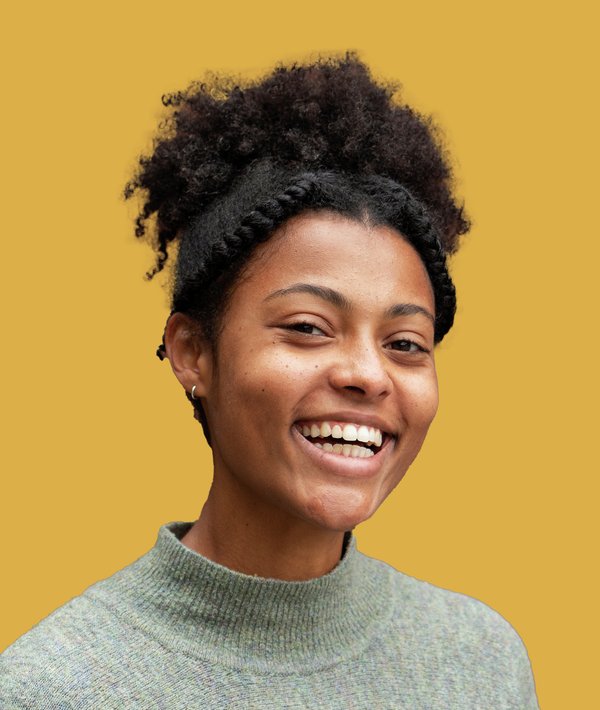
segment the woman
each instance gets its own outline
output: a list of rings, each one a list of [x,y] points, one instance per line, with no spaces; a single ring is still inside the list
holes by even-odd
[[[445,260],[469,225],[451,193],[451,173],[430,122],[393,100],[393,87],[376,84],[357,57],[278,69],[246,89],[226,82],[196,85],[164,102],[174,108],[170,124],[125,192],[128,197],[141,190],[146,196],[135,233],[143,238],[149,218],[157,216],[155,274],[168,262],[172,242],[178,246],[170,316],[157,355],[168,359],[213,450],[213,487],[196,522],[163,525],[154,548],[131,565],[71,600],[11,646],[2,656],[0,688],[2,707],[137,708],[534,708],[538,706],[526,650],[510,625],[482,603],[404,575],[358,552],[351,530],[372,515],[402,478],[421,447],[439,402],[433,350],[452,326],[456,297]]]

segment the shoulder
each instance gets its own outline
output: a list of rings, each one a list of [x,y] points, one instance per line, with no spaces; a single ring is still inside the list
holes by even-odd
[[[115,669],[124,661],[123,650],[136,640],[131,638],[140,632],[127,625],[104,605],[88,595],[88,590],[57,609],[9,646],[0,656],[0,707],[17,710],[23,708],[56,708],[85,707],[85,698],[93,695],[96,689],[110,682]]]
[[[451,637],[458,643],[487,643],[488,647],[500,650],[523,644],[520,637],[510,623],[497,611],[482,601],[463,593],[446,589],[395,571],[394,578],[395,597],[406,610],[407,605],[412,611],[413,618],[422,626],[437,630],[437,635]],[[402,612],[402,607],[397,606],[395,613],[406,620]]]
[[[520,637],[508,621],[498,612],[483,602],[466,594],[446,589],[416,578],[395,569],[386,563],[376,559],[366,557],[368,573],[381,584],[387,578],[389,586],[393,623],[402,627],[426,630],[430,638],[450,637],[457,643],[481,642],[485,641],[493,647],[503,648],[507,646],[522,645]]]
[[[526,648],[518,633],[502,615],[483,602],[465,594],[439,587],[400,572],[381,562],[376,563],[388,569],[391,580],[392,596],[391,643],[402,645],[402,657],[411,657],[411,663],[426,670],[433,683],[440,681],[450,687],[477,688],[496,707],[505,707],[499,699],[507,695],[521,700],[519,707],[537,708],[532,671]]]

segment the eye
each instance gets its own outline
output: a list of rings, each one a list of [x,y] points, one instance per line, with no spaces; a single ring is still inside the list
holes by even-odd
[[[325,333],[319,328],[313,324],[304,321],[283,326],[285,329],[290,330],[304,334],[309,335],[325,335]]]
[[[394,350],[403,352],[407,352],[416,353],[421,352],[425,353],[429,352],[428,350],[417,343],[409,339],[399,339],[388,344]]]

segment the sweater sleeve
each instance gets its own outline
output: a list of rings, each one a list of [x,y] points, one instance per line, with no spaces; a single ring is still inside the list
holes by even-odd
[[[123,634],[132,633],[127,629],[121,630],[121,625],[112,614],[102,607],[81,596],[71,600],[56,610],[19,638],[0,654],[0,710],[78,710],[82,708],[100,707],[104,708],[115,707],[103,701],[102,696],[105,687],[110,688],[111,677],[104,677],[103,660],[110,655],[112,648],[101,642],[107,637],[117,645]],[[94,697],[94,693],[99,694],[96,704],[90,704],[89,699]],[[120,656],[114,666],[119,667]],[[100,635],[102,630],[106,631],[106,636]]]
[[[534,678],[530,662],[525,645],[515,630],[515,647],[516,671],[517,681],[521,696],[521,707],[525,710],[539,710],[539,706],[536,694]]]

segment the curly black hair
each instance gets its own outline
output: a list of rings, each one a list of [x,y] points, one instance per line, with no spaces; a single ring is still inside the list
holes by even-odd
[[[415,247],[424,262],[434,290],[436,311],[435,342],[440,342],[453,323],[456,306],[455,291],[447,269],[446,256],[457,250],[459,237],[470,229],[468,220],[452,193],[452,173],[440,133],[432,121],[401,101],[398,83],[377,82],[354,52],[340,57],[325,57],[308,64],[279,65],[264,79],[243,83],[230,77],[215,75],[180,92],[163,96],[163,103],[170,111],[151,154],[140,158],[138,172],[125,188],[126,199],[139,192],[145,197],[136,222],[136,236],[149,240],[157,253],[155,265],[145,276],[150,279],[165,267],[171,242],[179,244],[171,309],[191,315],[204,335],[216,349],[222,315],[232,288],[255,246],[268,238],[286,219],[308,210],[330,210],[357,220],[392,226]],[[201,404],[192,400],[210,444],[210,439]],[[164,338],[156,353],[164,358]],[[148,224],[156,218],[155,229],[148,233]]]

